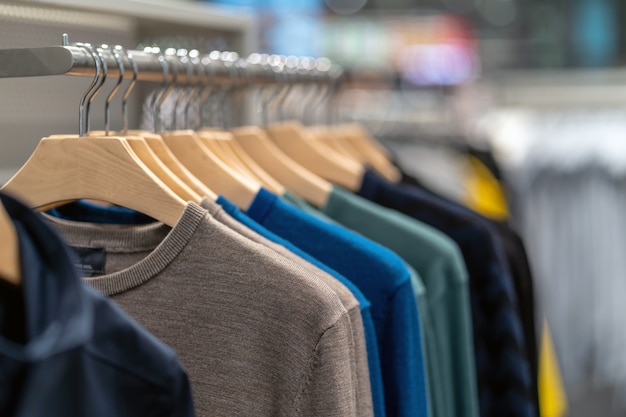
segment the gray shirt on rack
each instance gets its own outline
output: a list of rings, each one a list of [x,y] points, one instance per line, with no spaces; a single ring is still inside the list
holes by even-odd
[[[206,210],[190,202],[178,223],[172,229],[159,223],[140,226],[105,225],[49,219],[71,246],[99,249],[105,253],[104,275],[85,279],[89,284],[109,296],[136,320],[176,351],[189,373],[197,415],[204,416],[357,416],[354,342],[350,317],[336,293],[317,277],[273,251],[242,236],[212,218]]]

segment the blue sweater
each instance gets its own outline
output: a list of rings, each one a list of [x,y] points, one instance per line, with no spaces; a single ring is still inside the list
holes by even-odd
[[[366,345],[374,411],[375,417],[385,416],[385,408],[380,359],[370,302],[356,286],[342,275],[286,240],[273,233],[258,223],[242,212],[232,203],[220,195],[217,201],[230,216],[257,233],[274,242],[281,245],[310,263],[333,276],[348,288],[359,302],[362,316],[365,333]]]
[[[247,212],[251,218],[274,233],[285,239],[338,272],[355,284],[370,301],[381,361],[386,410],[389,417],[426,417],[428,408],[424,384],[425,378],[422,356],[415,353],[421,351],[420,324],[410,279],[410,272],[402,260],[393,252],[363,237],[340,226],[325,223],[283,202],[276,196],[265,190],[260,190]]]

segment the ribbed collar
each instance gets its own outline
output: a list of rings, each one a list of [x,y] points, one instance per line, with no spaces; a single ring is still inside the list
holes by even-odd
[[[164,270],[179,254],[189,243],[200,224],[202,220],[210,218],[206,210],[194,203],[189,203],[175,226],[171,228],[161,223],[133,226],[123,226],[73,222],[48,216],[47,218],[73,246],[97,247],[104,248],[110,253],[123,252],[151,251],[149,255],[137,263],[123,270],[107,275],[83,279],[90,285],[106,295],[110,296],[124,292],[143,284]]]

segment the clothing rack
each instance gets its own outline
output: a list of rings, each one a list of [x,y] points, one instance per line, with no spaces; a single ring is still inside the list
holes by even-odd
[[[246,59],[240,58],[236,53],[215,51],[207,55],[201,55],[187,51],[168,50],[162,53],[158,48],[146,48],[146,50],[129,50],[119,54],[124,69],[124,78],[133,78],[132,64],[128,58],[130,54],[137,68],[137,81],[163,82],[166,74],[161,56],[168,61],[168,66],[176,65],[175,71],[167,70],[168,82],[175,76],[177,83],[187,83],[197,79],[197,66],[201,64],[210,84],[221,85],[237,83],[260,84],[275,84],[280,82],[303,83],[331,83],[339,80],[343,73],[342,69],[325,58],[291,57],[284,57],[272,55],[252,54]],[[63,75],[92,76],[96,75],[96,65],[93,57],[88,48],[78,44],[72,45],[11,49],[0,49],[0,78]],[[109,77],[114,78],[119,77],[119,69],[115,54],[107,45],[94,46],[105,61]],[[194,70],[190,71],[191,66],[183,64],[183,57],[191,59]]]

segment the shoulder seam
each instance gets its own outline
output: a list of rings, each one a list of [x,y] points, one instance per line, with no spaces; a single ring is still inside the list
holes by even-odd
[[[312,370],[316,367],[318,355],[317,354],[319,350],[320,344],[325,335],[339,323],[341,319],[349,318],[348,311],[344,309],[344,310],[331,325],[328,326],[324,331],[320,333],[319,337],[307,361],[307,366],[300,382],[298,392],[293,402],[293,408],[296,414],[301,416],[302,412],[300,405],[301,399],[311,380]]]

